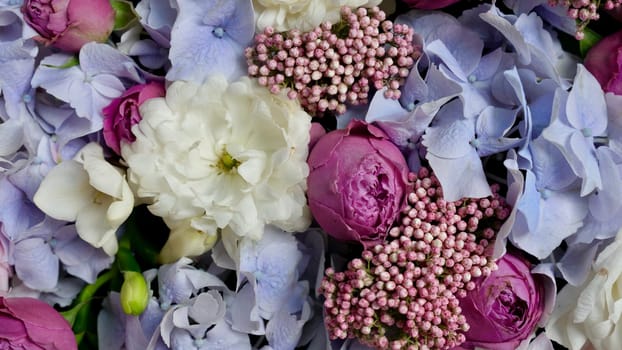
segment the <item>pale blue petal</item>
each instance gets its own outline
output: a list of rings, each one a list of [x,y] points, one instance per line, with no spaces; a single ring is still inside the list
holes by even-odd
[[[587,199],[579,197],[578,193],[574,191],[559,192],[555,191],[549,191],[545,199],[541,197],[539,208],[539,219],[529,231],[523,232],[514,231],[512,237],[515,244],[520,248],[540,259],[547,257],[554,249],[560,245],[563,240],[576,232],[583,223],[584,218],[587,214]],[[519,210],[518,216],[527,214]],[[527,200],[529,197],[524,196],[522,200]]]
[[[422,144],[427,147],[428,153],[440,158],[454,159],[464,157],[475,150],[470,144],[475,135],[475,125],[474,121],[463,117],[463,107],[460,101],[454,100],[443,107],[439,112],[432,125],[427,129],[425,134],[422,138]]]
[[[223,319],[207,332],[207,333],[204,339],[203,338],[199,350],[251,350],[250,340],[247,334],[234,331]]]
[[[254,33],[252,4],[249,0],[208,0],[188,0],[179,3],[179,13],[171,33],[171,48],[169,54],[172,66],[167,75],[167,80],[188,80],[200,83],[204,81],[214,74],[222,74],[232,80],[246,74],[246,65],[243,53],[244,49],[250,42]],[[219,35],[216,31],[223,31]]]
[[[505,151],[516,146],[524,140],[517,138],[509,138],[505,136],[515,122],[516,116],[516,111],[490,106],[482,111],[476,122],[476,138],[472,143],[476,148],[479,155],[481,157]]]
[[[447,159],[437,157],[429,152],[426,156],[427,161],[428,160],[433,171],[441,183],[444,198],[448,201],[454,201],[465,197],[474,198],[482,198],[492,195],[491,191],[484,172],[481,161],[474,148],[473,150],[461,158]]]
[[[125,78],[137,83],[144,83],[145,81],[142,75],[146,73],[142,72],[133,60],[119,51],[109,45],[101,43],[91,42],[84,45],[81,49],[79,55],[80,66],[88,78],[101,74],[111,75],[120,78]]]
[[[577,177],[572,170],[567,161],[557,147],[541,137],[532,141],[530,146],[533,157],[533,166],[532,170],[536,177],[536,188],[540,189],[559,190],[563,190],[567,188],[572,184],[577,181]]]
[[[566,105],[566,115],[569,125],[579,131],[589,132],[590,136],[598,136],[603,135],[607,126],[607,108],[603,92],[598,82],[590,72],[582,65],[578,65],[578,70],[573,85],[572,89],[569,94],[568,101]]]
[[[518,207],[518,203],[524,190],[525,182],[523,174],[518,167],[518,156],[514,149],[509,149],[506,160],[503,163],[507,170],[507,184],[508,188],[505,196],[507,202],[512,208],[510,214],[498,231],[495,240],[493,254],[493,258],[498,258],[502,256],[506,253],[506,247],[507,237],[509,236],[516,221],[516,215]]]
[[[620,166],[614,160],[615,155],[611,149],[605,146],[597,148],[596,153],[602,179],[602,189],[589,196],[589,204],[590,212],[598,221],[606,221],[613,220],[622,209],[622,176]]]
[[[16,243],[13,250],[13,256],[15,264],[15,270],[18,277],[23,281],[25,285],[33,289],[44,291],[54,289],[58,283],[59,273],[59,260],[53,253],[51,248],[42,238],[29,238]]]
[[[271,347],[275,350],[291,350],[295,349],[302,332],[302,327],[304,323],[297,319],[296,315],[291,315],[283,309],[275,313],[275,314],[266,327],[266,337]]]
[[[114,257],[108,255],[101,249],[96,248],[81,239],[78,235],[74,225],[69,225],[63,227],[55,233],[53,246],[55,254],[57,255],[67,272],[72,275],[80,278],[90,284],[95,282],[99,273],[110,266],[114,260]]]
[[[510,22],[510,19],[514,20],[513,16],[506,16],[501,13],[498,8],[493,5],[487,12],[480,14],[480,18],[498,30],[514,48],[520,63],[525,64],[529,64],[531,61],[531,54],[528,43],[525,40],[522,34],[518,29],[514,27],[513,22]]]
[[[159,0],[142,0],[136,5],[135,10],[139,14],[140,22],[150,35],[156,42],[164,47],[170,47],[170,36],[177,13],[177,0],[171,0],[165,1]]]
[[[264,321],[260,318],[255,299],[256,300],[252,285],[249,282],[240,289],[236,295],[229,300],[227,311],[227,318],[231,324],[232,328],[237,331],[257,335],[265,334],[265,328]]]
[[[577,243],[569,244],[561,260],[558,262],[557,267],[566,281],[573,286],[578,286],[582,284],[591,270],[592,264],[595,259],[597,254],[602,247],[602,242],[600,241],[588,244],[584,243]]]

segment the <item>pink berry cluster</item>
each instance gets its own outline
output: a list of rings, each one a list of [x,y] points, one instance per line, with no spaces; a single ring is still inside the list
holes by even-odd
[[[582,40],[584,37],[584,29],[591,20],[597,20],[601,17],[598,12],[599,6],[606,10],[611,10],[618,7],[622,4],[622,0],[606,0],[602,5],[600,0],[549,0],[549,6],[563,6],[568,8],[568,16],[576,20],[577,20],[577,31],[574,36],[578,40]]]
[[[257,77],[260,84],[269,88],[271,92],[278,93],[284,89],[290,99],[298,98],[303,108],[312,116],[322,116],[329,112],[339,115],[346,111],[346,104],[355,105],[367,103],[370,86],[379,89],[386,87],[385,97],[397,99],[400,95],[400,87],[403,83],[420,52],[413,44],[413,29],[406,25],[396,24],[386,19],[386,14],[377,7],[371,9],[361,8],[354,10],[344,6],[341,10],[341,21],[335,24],[325,22],[311,31],[303,33],[296,29],[281,33],[275,33],[273,28],[266,28],[263,32],[256,35],[254,46],[247,48],[245,52],[250,76]]]
[[[442,190],[438,179],[426,168],[421,168],[417,174],[411,173],[410,177],[414,184],[414,190],[408,195],[408,203],[403,209],[397,226],[390,229],[388,240],[362,252],[361,258],[351,259],[345,272],[337,272],[332,268],[327,269],[319,290],[325,297],[325,322],[331,339],[357,338],[362,343],[380,349],[452,349],[465,341],[464,333],[469,329],[458,301],[475,287],[474,278],[487,276],[497,268],[487,248],[510,211],[509,206],[498,193],[498,186],[491,186],[493,196],[486,198],[461,200],[449,203],[442,198]]]

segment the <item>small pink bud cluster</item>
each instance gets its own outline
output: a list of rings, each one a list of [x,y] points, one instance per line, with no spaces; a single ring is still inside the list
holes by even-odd
[[[575,35],[576,40],[581,40],[585,37],[584,29],[591,20],[598,20],[600,17],[598,10],[600,6],[606,10],[611,10],[618,7],[622,4],[622,0],[607,0],[601,5],[601,1],[602,0],[591,1],[593,0],[549,0],[548,2],[550,6],[563,6],[568,8],[567,15],[577,21],[577,31]]]
[[[488,276],[497,267],[486,248],[511,210],[504,199],[498,195],[498,186],[492,185],[492,197],[477,199],[467,199],[451,202],[443,200],[439,180],[423,167],[417,174],[411,173],[410,178],[414,184],[414,190],[409,194],[408,203],[402,212],[399,224],[389,231],[389,241],[362,252],[361,257],[350,261],[345,272],[335,272],[333,268],[328,268],[320,289],[326,299],[324,305],[326,311],[325,322],[331,339],[357,338],[366,345],[381,349],[452,349],[466,340],[464,334],[469,327],[457,300],[475,287],[474,278]]]
[[[354,10],[344,6],[341,11],[341,21],[335,24],[325,22],[311,31],[302,33],[296,29],[281,33],[275,33],[273,28],[268,28],[255,36],[255,45],[245,50],[249,76],[257,77],[259,84],[268,87],[272,93],[279,93],[284,89],[290,99],[298,98],[303,108],[312,116],[322,116],[328,112],[343,114],[346,110],[346,104],[355,105],[367,103],[371,86],[377,89],[386,88],[385,97],[396,99],[400,96],[400,87],[403,83],[420,52],[413,44],[413,29],[406,25],[396,24],[386,19],[386,14],[377,7],[371,9],[361,8]]]

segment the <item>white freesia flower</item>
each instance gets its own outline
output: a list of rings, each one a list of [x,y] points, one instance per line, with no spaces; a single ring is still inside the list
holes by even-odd
[[[303,31],[309,31],[320,24],[327,21],[335,23],[340,20],[340,10],[342,6],[347,6],[352,8],[365,7],[371,8],[380,4],[382,0],[253,0],[253,5],[256,15],[256,26],[259,32],[268,27],[272,27],[279,32],[295,29]]]
[[[163,217],[166,223],[175,233],[175,240],[179,242],[184,232],[202,232],[212,236],[225,227],[239,236],[260,239],[266,224],[272,224],[288,231],[303,231],[310,225],[310,216],[306,203],[305,191],[308,172],[307,159],[310,124],[310,116],[302,110],[298,103],[282,95],[275,95],[248,78],[229,84],[223,77],[214,77],[202,85],[179,81],[174,82],[167,90],[166,97],[150,99],[141,106],[140,111],[143,118],[133,129],[137,141],[122,145],[122,155],[129,165],[128,178],[136,187],[136,194],[151,203],[149,207],[153,214]],[[175,245],[171,251],[178,255],[183,253],[183,245]],[[194,236],[193,241],[201,241]]]
[[[76,230],[81,238],[95,247],[102,248],[108,255],[114,255],[118,248],[116,231],[132,212],[134,203],[133,193],[125,179],[124,171],[108,163],[104,158],[102,147],[96,143],[89,143],[80,150],[73,160],[66,160],[57,165],[46,175],[34,197],[34,202],[43,212],[55,219],[76,222]]]
[[[546,327],[546,333],[549,338],[572,350],[578,350],[587,348],[602,349],[622,349],[622,230],[614,241],[601,252],[592,267],[592,271],[583,285],[579,286],[566,285],[558,294],[555,309]]]

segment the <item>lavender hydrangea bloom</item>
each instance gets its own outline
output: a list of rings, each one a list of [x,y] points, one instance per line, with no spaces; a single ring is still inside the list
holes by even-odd
[[[451,201],[466,197],[478,198],[485,197],[492,194],[489,187],[477,149],[473,146],[472,142],[475,138],[475,120],[464,117],[462,101],[454,100],[443,107],[437,115],[433,123],[427,130],[422,139],[422,144],[427,147],[426,158],[442,185],[445,199]]]
[[[141,24],[150,35],[153,40],[163,48],[169,48],[170,46],[171,32],[177,15],[178,9],[177,0],[169,0],[165,1],[157,0],[142,0],[136,5],[135,9],[139,17]]]
[[[171,46],[169,54],[172,66],[165,77],[169,80],[187,80],[202,83],[210,76],[216,73],[222,74],[230,80],[234,80],[246,73],[244,57],[244,49],[250,42],[254,33],[254,25],[252,4],[250,0],[187,0],[179,2],[179,12],[171,33]]]
[[[59,99],[68,103],[75,109],[78,116],[84,118],[90,122],[90,132],[99,131],[103,126],[103,118],[102,109],[106,106],[115,98],[121,95],[125,90],[123,79],[139,83],[144,83],[143,74],[132,60],[108,45],[91,42],[83,46],[79,54],[79,65],[75,65],[65,68],[61,68],[71,62],[72,56],[63,53],[53,54],[44,58],[34,74],[32,81],[33,87],[42,87],[49,93]]]
[[[510,237],[515,245],[540,259],[547,257],[563,240],[576,232],[583,225],[583,221],[588,211],[588,204],[585,198],[580,197],[578,189],[575,185],[577,179],[566,160],[558,149],[552,144],[540,136],[531,142],[530,146],[533,162],[533,168],[526,171],[524,192],[518,202],[516,218]]]
[[[595,153],[594,136],[604,135],[607,125],[607,109],[604,94],[598,82],[583,66],[579,65],[578,72],[571,93],[559,90],[561,107],[558,114],[553,114],[553,119],[551,123],[543,132],[543,137],[555,144],[564,155],[576,175],[582,179],[581,196],[585,196],[595,190],[602,189],[602,181],[597,159]]]

